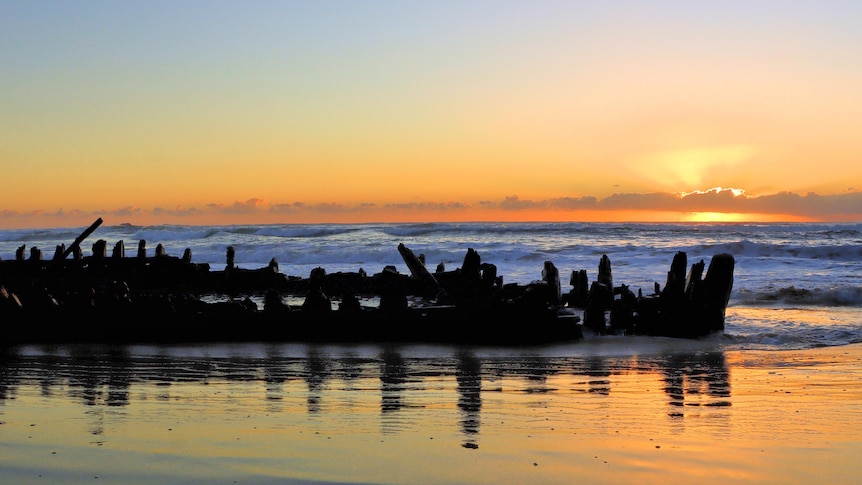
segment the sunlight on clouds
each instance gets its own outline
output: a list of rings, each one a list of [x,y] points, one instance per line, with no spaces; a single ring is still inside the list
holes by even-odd
[[[686,197],[690,195],[699,195],[713,193],[717,194],[725,191],[729,191],[733,197],[745,196],[745,189],[732,188],[714,187],[705,191],[701,190],[696,190],[689,192],[681,192],[681,197]]]
[[[637,162],[637,169],[644,177],[653,179],[661,185],[672,187],[677,189],[711,185],[714,181],[710,180],[714,173],[727,168],[737,166],[752,159],[755,152],[754,147],[747,145],[731,145],[729,146],[704,147],[666,151],[647,155]]]

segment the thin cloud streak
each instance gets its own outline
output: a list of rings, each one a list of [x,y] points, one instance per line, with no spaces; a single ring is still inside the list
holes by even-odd
[[[345,220],[371,222],[383,220],[382,215],[387,214],[386,220],[401,220],[408,222],[423,214],[433,214],[437,220],[445,220],[446,214],[458,214],[461,221],[464,215],[476,214],[476,220],[483,220],[482,213],[495,212],[509,214],[511,220],[517,220],[519,214],[530,213],[530,221],[537,212],[565,214],[569,220],[578,221],[581,211],[618,212],[705,213],[762,214],[803,218],[814,221],[838,221],[849,222],[862,220],[862,191],[849,191],[843,194],[821,195],[815,193],[799,194],[788,192],[759,196],[750,196],[738,189],[715,188],[691,193],[616,193],[601,199],[591,196],[554,198],[543,200],[529,200],[513,195],[497,201],[485,200],[472,204],[458,201],[393,203],[380,204],[367,202],[354,205],[335,203],[308,204],[301,202],[269,204],[264,199],[254,198],[229,204],[210,203],[201,208],[187,207],[147,209],[129,206],[111,210],[88,211],[59,209],[53,212],[37,211],[23,213],[0,209],[0,223],[13,227],[48,226],[62,227],[72,221],[96,217],[108,217],[118,221],[160,220],[166,223],[210,224],[214,220],[231,223],[254,223],[262,221],[287,223],[312,220],[322,223]]]

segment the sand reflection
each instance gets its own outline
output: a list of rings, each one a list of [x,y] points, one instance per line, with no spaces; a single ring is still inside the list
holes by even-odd
[[[668,416],[680,418],[692,407],[731,405],[730,374],[722,352],[688,352],[646,356],[607,357],[603,356],[567,357],[545,356],[539,352],[513,352],[505,357],[485,356],[473,349],[443,348],[434,350],[433,355],[415,356],[397,347],[327,348],[308,346],[300,353],[269,346],[257,354],[227,356],[228,349],[187,349],[191,355],[184,355],[183,348],[166,353],[158,349],[137,349],[135,353],[124,347],[61,347],[18,350],[7,349],[0,360],[0,403],[14,398],[21,388],[36,387],[43,398],[64,397],[89,408],[130,406],[137,399],[155,398],[169,408],[178,398],[171,396],[171,386],[180,383],[203,389],[202,395],[231,391],[231,383],[262,384],[259,398],[270,412],[288,411],[285,406],[295,406],[298,383],[304,383],[304,407],[307,414],[327,416],[327,399],[334,402],[332,414],[340,413],[339,407],[353,399],[354,405],[368,399],[367,393],[379,393],[379,413],[384,434],[396,433],[410,426],[411,419],[424,420],[431,410],[452,408],[458,411],[452,418],[463,437],[463,447],[477,448],[482,429],[483,398],[490,392],[498,395],[502,391],[531,396],[584,392],[605,397],[618,390],[631,393],[629,375],[651,376],[662,382]],[[89,410],[93,436],[106,432],[98,411]],[[507,400],[506,406],[536,406],[543,401]],[[253,387],[248,398],[255,399]]]
[[[776,353],[725,352],[705,345],[696,350],[651,349],[647,352],[623,352],[603,346],[556,349],[500,349],[408,346],[329,346],[253,345],[185,347],[29,347],[5,349],[0,355],[0,479],[15,484],[50,476],[79,483],[110,475],[117,482],[156,483],[194,481],[280,482],[284,476],[304,481],[383,483],[569,483],[574,475],[589,483],[642,483],[674,478],[666,483],[693,483],[706,475],[719,482],[744,476],[749,483],[768,477],[817,477],[820,472],[797,458],[800,451],[817,450],[825,460],[841,463],[860,452],[859,386],[860,348]],[[845,472],[831,483],[852,483]]]
[[[665,391],[669,398],[669,404],[680,410],[669,412],[673,416],[683,416],[685,407],[698,406],[730,406],[730,383],[729,374],[723,352],[708,352],[704,353],[671,355],[668,359],[668,364],[664,371]]]
[[[481,420],[480,415],[482,403],[481,395],[482,385],[482,363],[473,353],[466,350],[459,350],[457,354],[457,363],[456,374],[458,397],[457,407],[461,413],[460,428],[465,437],[463,446],[467,448],[474,448],[478,447],[475,437],[479,432]]]

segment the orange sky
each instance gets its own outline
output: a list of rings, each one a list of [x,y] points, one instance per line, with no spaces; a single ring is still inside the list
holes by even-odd
[[[730,1],[708,5],[686,2],[408,2],[187,2],[96,2],[61,4],[12,0],[0,5],[0,170],[5,182],[0,193],[0,227],[82,226],[101,216],[109,223],[169,224],[495,220],[636,221],[709,220],[862,220],[862,135],[862,35],[854,19],[862,18],[862,4],[838,2],[755,3]]]

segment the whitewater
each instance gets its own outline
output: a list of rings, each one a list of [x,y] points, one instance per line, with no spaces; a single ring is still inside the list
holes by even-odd
[[[307,277],[313,268],[322,267],[329,273],[363,271],[371,275],[391,265],[400,272],[410,274],[396,247],[402,242],[416,254],[422,254],[432,273],[441,263],[447,271],[460,267],[469,247],[479,252],[482,262],[494,264],[504,283],[525,284],[540,278],[545,261],[551,261],[560,272],[563,292],[568,291],[571,272],[586,269],[590,281],[595,280],[600,259],[605,254],[611,259],[614,282],[651,295],[656,282],[664,286],[672,259],[679,250],[686,253],[689,265],[702,260],[708,265],[714,255],[727,252],[735,257],[734,282],[723,334],[709,338],[727,349],[787,350],[862,343],[862,224],[780,223],[414,223],[142,226],[107,221],[81,244],[86,256],[97,239],[106,240],[109,249],[122,240],[128,257],[135,256],[139,241],[145,241],[148,256],[161,244],[169,255],[180,256],[190,248],[193,262],[209,264],[213,270],[224,269],[227,247],[234,247],[236,266],[251,269],[267,266],[273,258],[284,275]],[[39,248],[48,259],[59,244],[69,246],[85,228],[68,228],[0,230],[0,259],[13,259],[18,247]]]

